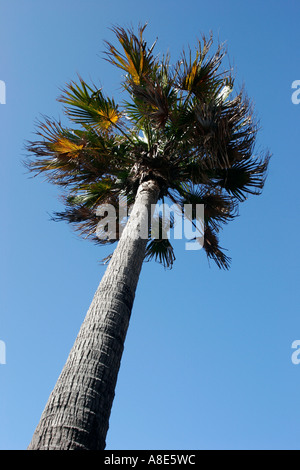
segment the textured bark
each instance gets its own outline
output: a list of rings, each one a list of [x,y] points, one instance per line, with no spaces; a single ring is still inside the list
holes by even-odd
[[[115,392],[115,388],[137,284],[145,253],[147,240],[139,236],[139,230],[142,224],[149,220],[150,207],[158,201],[159,188],[154,181],[148,181],[141,184],[130,217],[92,302],[70,354],[42,415],[29,446],[27,450],[101,450],[105,448],[110,414]]]

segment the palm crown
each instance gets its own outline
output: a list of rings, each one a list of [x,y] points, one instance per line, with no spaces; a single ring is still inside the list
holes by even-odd
[[[98,222],[97,207],[105,203],[113,204],[118,209],[119,197],[124,198],[129,205],[133,202],[139,186],[142,182],[151,179],[156,181],[160,189],[160,199],[166,198],[181,207],[185,204],[204,204],[204,248],[208,257],[214,260],[220,268],[229,268],[230,260],[219,246],[219,233],[221,226],[236,217],[239,203],[244,201],[249,194],[259,194],[264,185],[270,154],[255,156],[254,149],[258,127],[253,117],[253,108],[242,90],[233,96],[234,81],[230,70],[219,71],[226,52],[221,45],[214,54],[209,55],[213,38],[199,40],[193,56],[192,49],[182,53],[180,60],[172,67],[169,56],[159,58],[153,55],[154,45],[149,47],[143,37],[145,26],[138,28],[138,33],[118,27],[112,28],[120,45],[120,50],[107,41],[106,59],[125,72],[122,83],[129,99],[119,105],[104,95],[103,91],[79,78],[78,83],[72,82],[64,89],[59,99],[64,105],[64,111],[73,124],[71,128],[62,126],[61,122],[46,118],[38,126],[39,140],[28,144],[28,150],[35,155],[27,164],[29,169],[35,173],[45,172],[49,181],[64,188],[65,211],[56,213],[56,219],[65,220],[74,225],[83,236],[91,238],[99,243],[114,243],[120,235],[100,241],[96,234]],[[153,238],[150,233],[145,259],[155,259],[167,266],[171,266],[175,258],[171,241],[161,235]]]

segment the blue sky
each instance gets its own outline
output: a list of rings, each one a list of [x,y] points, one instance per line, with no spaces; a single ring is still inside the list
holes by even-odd
[[[144,2],[138,1],[54,0],[50,3],[43,0],[0,0],[0,79],[6,83],[6,105],[0,105],[0,149],[2,174],[0,193],[2,227],[0,233],[1,267],[1,299],[0,340],[6,344],[6,364],[0,364],[0,449],[26,449],[49,395],[64,364],[105,268],[98,263],[107,251],[78,238],[66,224],[50,222],[51,212],[61,209],[58,190],[39,178],[30,179],[21,163],[25,156],[24,143],[34,137],[35,121],[43,114],[57,118],[61,116],[61,106],[56,99],[62,87],[79,73],[86,79],[101,84],[108,95],[120,98],[120,73],[103,59],[103,39],[114,39],[109,28],[114,24],[127,25],[148,22],[146,37],[150,42],[158,36],[157,51],[170,51],[173,61],[177,60],[184,46],[195,44],[197,37],[212,31],[216,39],[227,42],[229,57],[236,70],[236,84],[243,84],[255,107],[261,125],[257,149],[269,148],[273,155],[263,196],[250,198],[240,207],[240,217],[224,228],[221,243],[233,259],[230,272],[219,271],[213,264],[209,265],[203,251],[184,251],[184,243],[176,243],[176,262],[172,271],[165,271],[159,264],[147,263],[143,268],[125,346],[107,440],[107,449],[299,449],[300,421],[299,391],[300,367],[291,363],[292,342],[300,338],[298,233],[300,228],[299,209],[299,150],[300,106],[292,103],[292,81],[300,80],[299,21],[300,5],[298,1],[244,0],[178,2],[171,0]]]

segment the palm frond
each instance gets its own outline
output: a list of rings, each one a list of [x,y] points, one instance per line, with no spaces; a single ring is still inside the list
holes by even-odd
[[[139,111],[143,117],[146,117],[151,120],[153,124],[159,127],[163,127],[165,124],[169,114],[169,97],[165,95],[163,90],[161,86],[157,83],[155,84],[149,81],[148,81],[142,85],[132,85],[132,91],[135,102]]]
[[[106,177],[99,181],[88,185],[83,185],[79,186],[73,194],[67,196],[66,201],[69,205],[83,205],[86,207],[91,208],[95,207],[101,203],[101,202],[106,201],[111,198],[113,194],[115,194],[113,190],[114,186],[114,179]]]
[[[132,83],[129,89],[134,104],[130,107],[136,108],[143,120],[147,119],[151,121],[151,125],[163,128],[167,120],[173,107],[176,103],[178,99],[175,87],[175,74],[171,69],[169,63],[169,55],[168,57],[163,58],[159,66],[157,66],[150,76],[145,77],[141,83]]]
[[[220,269],[228,270],[230,266],[231,261],[230,257],[226,256],[222,249],[219,245],[219,241],[216,234],[210,227],[206,226],[204,233],[204,242],[203,247],[209,259],[212,259]]]
[[[266,153],[265,155],[255,159],[244,159],[235,163],[229,168],[217,169],[212,176],[212,180],[214,180],[216,185],[224,189],[228,193],[234,197],[239,201],[242,202],[246,199],[248,194],[259,195],[264,187],[266,178],[267,171],[270,158],[270,154]]]
[[[72,225],[76,232],[78,232],[81,237],[86,238],[91,238],[97,241],[95,235],[98,223],[99,223],[99,218],[96,216],[95,211],[85,206],[75,206],[73,207],[67,204],[64,211],[55,212],[52,217],[52,220],[57,222],[62,221],[66,222]]]
[[[124,204],[129,207],[129,200],[125,194],[116,193],[112,190],[107,190],[102,186],[93,185],[93,187],[80,194],[68,195],[63,198],[66,206],[65,210],[54,214],[53,220],[58,221],[66,221],[73,226],[79,235],[101,245],[114,243],[118,241],[127,221],[127,217],[124,218]],[[110,212],[113,208],[113,213],[109,213],[109,224],[107,220],[107,211],[109,207]]]
[[[128,151],[128,144],[122,142],[118,136],[104,135],[100,135],[91,127],[85,130],[72,129],[64,128],[60,122],[45,117],[43,121],[38,123],[37,129],[37,133],[39,140],[32,142],[28,142],[27,147],[28,152],[34,155],[33,159],[24,162],[29,171],[37,174],[42,173],[46,174],[47,180],[55,184],[65,186],[72,185],[78,185],[93,182],[107,175],[118,177],[119,172],[132,164],[131,155]]]
[[[106,40],[105,42],[107,49],[106,55],[109,62],[126,72],[126,79],[137,85],[141,84],[146,77],[150,75],[155,67],[155,59],[152,54],[154,45],[149,49],[146,42],[143,38],[144,31],[147,25],[138,27],[138,35],[136,35],[132,29],[126,31],[124,28],[117,26],[113,27],[112,29],[122,48],[122,53],[116,47]]]
[[[194,94],[198,98],[205,102],[209,102],[212,98],[215,99],[218,95],[225,84],[228,83],[228,77],[224,82],[225,71],[218,73],[219,68],[225,55],[224,45],[219,45],[216,53],[209,57],[207,57],[213,42],[212,34],[207,40],[204,35],[201,42],[199,39],[196,49],[195,57],[193,60],[191,48],[189,51],[188,56],[184,50],[180,61],[182,70],[180,71],[177,85],[180,90],[186,91],[190,94]]]
[[[145,261],[149,261],[153,260],[153,259],[161,264],[166,268],[171,269],[176,258],[175,257],[173,246],[171,244],[169,239],[159,239],[155,238],[155,239],[149,241],[146,250]]]
[[[197,206],[202,204],[204,211],[204,223],[215,230],[219,230],[222,225],[227,223],[237,215],[237,206],[233,199],[217,190],[213,190],[213,188],[200,185],[194,185],[190,183],[186,183],[180,185],[177,189],[180,195],[178,201],[183,210],[185,205],[192,205],[192,220],[196,220],[197,216]]]
[[[116,104],[113,99],[107,98],[105,97],[100,89],[90,87],[83,79],[79,77],[79,85],[73,81],[67,85],[59,99],[59,101],[65,104],[65,113],[76,123],[85,126],[89,125],[100,131],[104,131],[117,124],[121,118],[121,115]]]

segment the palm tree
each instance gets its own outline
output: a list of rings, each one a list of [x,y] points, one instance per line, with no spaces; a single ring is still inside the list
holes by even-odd
[[[118,105],[94,85],[88,84],[80,77],[66,86],[59,99],[73,127],[64,127],[61,122],[46,117],[37,124],[38,140],[27,144],[31,157],[27,162],[28,169],[36,174],[43,173],[51,183],[61,186],[66,210],[55,214],[54,219],[70,222],[81,235],[101,245],[117,243],[105,272],[65,365],[54,389],[50,396],[28,449],[104,449],[119,368],[139,276],[144,261],[154,259],[170,269],[175,259],[174,250],[169,237],[164,236],[164,222],[159,215],[159,233],[148,230],[147,237],[140,237],[141,226],[151,227],[151,208],[159,201],[167,201],[182,209],[185,204],[204,205],[204,237],[202,243],[207,256],[223,269],[229,269],[230,259],[219,245],[219,231],[223,225],[237,216],[239,204],[250,194],[260,194],[264,185],[269,159],[268,152],[258,155],[254,153],[254,149],[258,127],[253,116],[253,107],[243,91],[234,91],[234,81],[231,70],[220,70],[226,52],[223,45],[219,45],[215,53],[211,53],[212,36],[198,40],[194,53],[190,47],[173,66],[168,55],[160,58],[153,53],[155,44],[149,48],[144,38],[145,26],[139,26],[137,32],[117,26],[113,28],[120,49],[106,41],[106,59],[124,71],[122,83],[127,100]],[[104,212],[99,215],[99,207],[108,206],[116,209],[117,230],[112,235],[107,225]],[[120,212],[120,200],[131,207],[130,218],[124,218]],[[196,212],[193,208],[191,218],[195,222]]]

